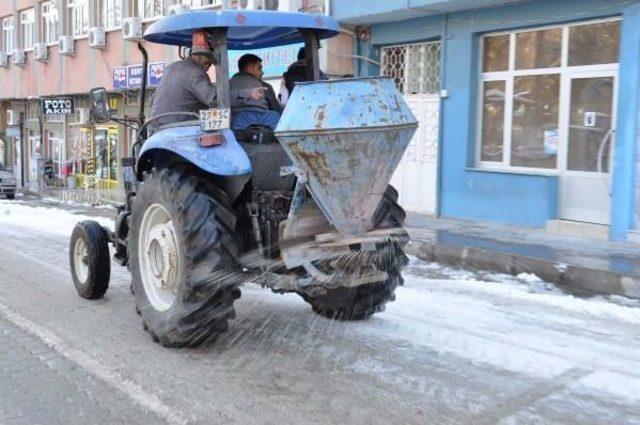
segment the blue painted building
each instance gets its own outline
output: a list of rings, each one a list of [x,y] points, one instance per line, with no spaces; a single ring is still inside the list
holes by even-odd
[[[437,212],[440,216],[485,220],[542,228],[552,220],[585,222],[609,226],[610,238],[623,241],[638,224],[638,121],[640,101],[640,0],[531,0],[527,1],[483,0],[333,0],[332,14],[356,33],[356,71],[359,76],[387,74],[393,76],[409,97],[423,92],[440,97],[437,128],[439,132],[437,177],[432,188],[438,193]],[[426,74],[437,72],[437,90],[427,87],[435,81]],[[429,55],[437,42],[437,64]],[[415,158],[421,158],[419,146]]]

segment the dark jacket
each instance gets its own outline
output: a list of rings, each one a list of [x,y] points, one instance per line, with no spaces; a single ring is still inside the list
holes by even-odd
[[[231,106],[233,110],[272,110],[281,113],[283,109],[278,101],[272,86],[248,73],[244,72],[238,72],[230,79],[230,98]],[[251,92],[257,88],[265,88],[264,94],[261,98],[255,99],[251,97]]]
[[[151,110],[151,117],[170,112],[196,112],[200,110],[215,107],[217,94],[215,86],[211,82],[207,73],[197,64],[189,60],[182,60],[170,64],[165,71],[163,78],[155,93]],[[177,116],[163,119],[160,124],[189,120],[189,118]]]

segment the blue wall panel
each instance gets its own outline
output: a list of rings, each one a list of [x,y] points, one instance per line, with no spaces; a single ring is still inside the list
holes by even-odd
[[[618,107],[616,143],[613,172],[612,197],[611,238],[615,240],[626,240],[627,229],[635,227],[636,213],[636,155],[638,139],[638,113],[640,106],[640,5],[636,4],[630,7],[625,11],[623,20],[620,65],[619,95]]]

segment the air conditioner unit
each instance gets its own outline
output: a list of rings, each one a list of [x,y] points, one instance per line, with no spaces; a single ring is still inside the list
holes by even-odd
[[[11,110],[7,110],[6,113],[7,125],[12,126],[20,125],[19,124],[19,114],[17,111]]]
[[[90,122],[90,110],[86,108],[78,108],[77,111],[77,124],[89,124]]]
[[[135,17],[125,18],[122,27],[123,39],[131,41],[142,41],[143,30],[142,19]]]
[[[190,7],[186,5],[180,4],[175,4],[177,5],[170,6],[169,9],[168,16],[177,15],[190,11]]]
[[[61,55],[65,55],[70,56],[75,54],[75,40],[70,36],[60,36],[58,44],[59,52]]]
[[[42,62],[47,62],[48,60],[48,48],[46,44],[44,43],[36,43],[34,46],[34,55],[36,60]]]
[[[4,52],[0,52],[0,67],[4,68],[8,68],[9,66],[9,56],[8,54]]]
[[[89,46],[96,49],[103,49],[107,47],[107,41],[105,29],[101,27],[93,27],[89,29],[88,38],[89,42]]]
[[[12,64],[22,66],[26,65],[26,52],[22,49],[15,49],[13,50],[12,59]]]

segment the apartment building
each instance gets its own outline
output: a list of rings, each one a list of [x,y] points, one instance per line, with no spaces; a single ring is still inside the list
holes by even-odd
[[[63,185],[67,176],[73,175],[80,186],[116,189],[120,183],[119,158],[127,156],[136,132],[124,126],[116,124],[100,125],[92,123],[87,94],[92,87],[105,87],[111,94],[111,106],[117,119],[136,118],[142,71],[142,58],[136,44],[148,25],[166,15],[198,9],[242,8],[323,13],[328,11],[328,1],[296,0],[7,0],[0,2],[0,154],[0,162],[13,170],[22,185],[35,189],[46,184]],[[152,98],[153,90],[161,80],[165,65],[179,59],[178,48],[144,43],[149,53],[148,87]],[[283,71],[294,59],[299,46],[288,46],[277,51],[270,49],[258,53],[265,58],[265,73],[277,87]],[[326,53],[324,66],[343,74],[350,73],[351,60],[339,54],[331,64]],[[331,50],[350,52],[354,41],[347,36]],[[233,63],[236,52],[232,52],[230,58]]]

